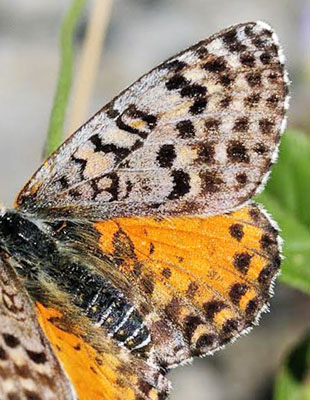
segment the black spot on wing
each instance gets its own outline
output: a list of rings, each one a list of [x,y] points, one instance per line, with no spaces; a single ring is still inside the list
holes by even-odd
[[[150,246],[149,253],[150,255],[154,253],[155,249],[155,247],[153,243],[151,241]]]
[[[198,47],[196,51],[197,56],[201,59],[205,59],[208,55],[209,53],[206,47],[202,45],[203,46]]]
[[[252,73],[248,73],[246,76],[247,81],[250,87],[254,87],[259,86],[261,85],[262,77],[261,78],[261,73],[257,72],[250,72]]]
[[[109,118],[114,119],[120,115],[119,111],[114,108],[114,101],[111,101],[105,108],[105,110],[104,110]]]
[[[78,158],[74,153],[71,157],[71,161],[75,164],[79,165],[79,170],[80,180],[83,181],[84,179],[84,171],[86,167],[87,163],[87,161],[83,159]]]
[[[250,67],[254,67],[255,65],[255,57],[250,53],[242,53],[240,57],[240,62],[244,65]]]
[[[240,173],[236,175],[236,179],[239,184],[241,185],[245,185],[247,182],[248,178],[246,174],[247,173]]]
[[[244,132],[248,131],[249,127],[249,122],[248,118],[244,117],[240,117],[235,121],[234,128],[233,126],[234,131],[239,132]]]
[[[250,95],[245,99],[245,105],[251,108],[256,106],[258,105],[261,98],[261,95],[259,93],[255,93]]]
[[[39,364],[43,364],[47,362],[47,358],[45,353],[43,352],[38,352],[27,350],[26,351],[29,357],[34,363]]]
[[[217,300],[213,300],[204,304],[203,307],[205,311],[205,315],[208,321],[213,321],[215,315],[228,306],[222,301]]]
[[[207,193],[215,193],[219,191],[220,190],[220,186],[223,184],[223,180],[218,175],[216,171],[203,171],[200,175],[200,179],[201,177],[203,191]]]
[[[189,120],[182,120],[176,124],[176,127],[179,132],[179,137],[183,139],[193,138],[195,135],[195,129],[193,123]]]
[[[260,55],[260,59],[262,63],[262,64],[266,65],[271,63],[272,59],[272,57],[270,53],[266,52],[265,52]]]
[[[189,85],[189,81],[184,77],[181,75],[174,75],[173,77],[169,79],[166,83],[166,87],[169,91],[174,90],[181,89],[188,85]]]
[[[226,96],[222,99],[221,100],[219,104],[221,108],[228,108],[230,104],[232,101],[232,97],[229,95]]]
[[[229,228],[230,235],[239,242],[241,241],[244,235],[243,226],[244,225],[238,224],[231,224]]]
[[[191,341],[193,335],[197,327],[204,324],[204,321],[199,317],[194,315],[190,315],[185,318],[185,322],[184,333],[186,338],[190,341]]]
[[[217,133],[219,128],[220,122],[218,119],[213,118],[209,118],[205,120],[205,126],[207,133]]]
[[[239,324],[237,320],[233,319],[228,319],[224,324],[222,327],[222,333],[221,331],[222,339],[222,344],[224,344],[228,341],[237,333]]]
[[[216,343],[218,338],[217,335],[213,334],[209,333],[211,334],[204,334],[199,337],[196,343],[196,350],[193,355],[197,355],[197,356],[204,353],[212,348],[213,348]]]
[[[204,69],[209,72],[214,73],[218,73],[223,72],[225,71],[227,67],[225,59],[223,57],[219,57],[205,63],[203,66]]]
[[[280,98],[277,94],[274,94],[272,95],[266,99],[266,103],[268,107],[273,108],[275,108],[279,103],[281,99]]]
[[[267,250],[272,246],[277,244],[276,238],[269,234],[270,233],[266,233],[264,234],[263,234],[260,240],[261,248],[265,250]]]
[[[91,136],[90,140],[94,145],[95,146],[94,151],[96,152],[111,153],[115,156],[117,161],[119,161],[126,157],[130,154],[131,150],[130,148],[121,147],[117,146],[114,144],[103,144],[98,134]]]
[[[109,201],[116,201],[118,200],[119,182],[119,177],[117,173],[116,172],[112,172],[110,173],[105,175],[105,177],[111,180],[111,183],[109,187],[104,189],[106,190],[105,191],[111,194],[111,199],[110,197]]]
[[[15,336],[11,334],[5,333],[3,333],[2,336],[6,345],[11,348],[15,348],[20,345],[20,340]]]
[[[198,156],[197,161],[203,164],[210,163],[215,160],[214,159],[215,152],[213,144],[206,142],[204,142],[199,145],[197,149],[197,154]]]
[[[27,400],[43,400],[41,396],[37,393],[31,390],[26,390],[28,389],[24,390],[24,395],[25,395]]]
[[[178,319],[181,308],[181,302],[179,298],[175,297],[172,298],[172,299],[165,308],[165,313],[167,314],[168,318],[171,318],[172,320],[176,320]]]
[[[170,70],[170,71],[179,72],[184,69],[187,65],[186,63],[177,59],[172,61],[163,63],[159,68],[160,69],[166,68]]]
[[[246,252],[242,252],[244,253],[236,253],[234,256],[234,265],[242,274],[246,274],[247,273],[250,266],[252,255]]]
[[[137,108],[134,104],[130,104],[127,108],[116,120],[116,124],[118,128],[126,131],[133,134],[136,134],[142,138],[145,139],[148,135],[154,128],[157,122],[157,117],[154,115],[137,109]],[[133,122],[137,120],[140,120],[146,123],[147,129],[145,130],[137,128]]]
[[[92,200],[95,200],[98,194],[99,195],[102,191],[99,189],[97,181],[93,179],[89,183],[93,191],[92,198]]]
[[[268,288],[273,277],[277,269],[272,263],[269,263],[267,266],[262,269],[260,273],[258,278],[258,282],[262,285]]]
[[[233,29],[231,29],[223,35],[223,40],[225,44],[229,46],[233,44],[237,41],[237,31],[234,27]]]
[[[198,84],[197,84],[194,83],[187,86],[183,87],[180,93],[181,96],[184,97],[194,98],[204,96],[206,95],[207,91],[206,87],[203,86]]]
[[[250,159],[246,149],[243,143],[240,141],[233,140],[228,144],[227,151],[227,155],[229,159],[233,162],[238,162],[249,163]]]
[[[239,40],[238,39],[237,35],[237,31],[236,29],[232,29],[224,35],[223,39],[230,52],[236,53],[240,53],[246,50],[246,46]]]
[[[230,290],[229,295],[229,296],[233,304],[238,305],[242,297],[243,296],[244,296],[249,288],[246,284],[242,283],[237,283],[233,285],[232,286]]]
[[[253,149],[257,154],[262,155],[266,153],[267,152],[267,148],[266,147],[263,143],[257,143],[254,147]]]
[[[140,381],[139,382],[139,388],[141,391],[146,397],[147,399],[149,396],[149,394],[152,388],[152,385],[151,385],[147,382],[143,380],[142,380]]]
[[[194,101],[194,103],[190,106],[189,111],[192,115],[198,115],[202,113],[205,109],[207,105],[207,98],[205,97],[201,97]]]
[[[224,87],[228,87],[233,83],[235,79],[232,75],[226,74],[222,74],[220,77],[218,82],[224,86]]]
[[[165,144],[160,147],[160,148],[158,152],[157,157],[156,159],[160,167],[165,168],[170,168],[173,164],[174,159],[175,161],[176,155],[175,149],[174,145],[170,144]]]
[[[260,305],[259,302],[258,298],[254,298],[250,300],[247,305],[246,308],[245,312],[247,320],[253,320],[253,319],[257,313]]]
[[[268,119],[266,118],[264,118],[259,121],[259,126],[262,132],[262,133],[267,135],[272,133],[273,131],[274,123]]]
[[[173,188],[171,192],[168,196],[169,201],[170,200],[174,200],[184,196],[185,195],[189,192],[191,188],[190,183],[190,177],[188,173],[187,173],[182,170],[175,170],[170,173],[172,174],[171,175],[173,180]]]

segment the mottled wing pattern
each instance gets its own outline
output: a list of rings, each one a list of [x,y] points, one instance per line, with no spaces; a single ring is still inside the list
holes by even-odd
[[[20,283],[10,263],[5,254],[1,252],[0,265],[0,396],[1,400],[72,400],[77,399],[72,391],[71,386],[43,333],[37,321],[33,304]]]
[[[78,318],[71,322],[69,329],[67,322],[65,330],[59,327],[62,317],[58,310],[43,307],[39,302],[37,308],[39,321],[54,350],[67,372],[80,400],[165,400],[169,389],[168,382],[155,365],[149,364],[133,355],[126,349],[116,345],[115,341],[100,332],[96,332],[93,325],[81,331]]]
[[[254,203],[232,213],[211,217],[183,217],[159,218],[153,217],[119,218],[96,223],[95,227],[101,233],[100,248],[111,260],[116,269],[121,272],[128,285],[125,291],[141,314],[151,337],[148,356],[150,360],[164,367],[171,367],[195,355],[204,355],[219,349],[223,345],[245,332],[256,323],[261,312],[267,309],[273,282],[279,271],[280,263],[280,243],[277,229],[263,210]]]
[[[212,36],[167,61],[141,78],[107,105],[83,126],[50,157],[27,184],[17,199],[17,208],[49,218],[64,216],[84,216],[93,219],[103,219],[114,216],[199,214],[212,215],[232,210],[253,196],[266,177],[275,158],[279,138],[285,124],[284,112],[287,107],[287,76],[283,66],[284,58],[275,33],[267,24],[260,22],[237,25]]]

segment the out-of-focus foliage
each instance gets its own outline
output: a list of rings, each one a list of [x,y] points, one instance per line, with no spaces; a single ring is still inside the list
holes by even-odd
[[[308,137],[300,132],[292,131],[284,134],[280,150],[279,160],[273,169],[271,178],[265,190],[257,199],[260,202],[265,205],[266,209],[270,212],[279,225],[281,230],[281,235],[284,240],[284,254],[285,258],[282,267],[281,281],[306,292],[310,294],[310,141]]]
[[[297,345],[296,344],[287,356],[279,369],[276,378],[274,390],[274,400],[310,400],[310,331]]]

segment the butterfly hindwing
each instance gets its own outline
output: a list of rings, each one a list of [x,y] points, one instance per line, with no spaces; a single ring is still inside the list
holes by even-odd
[[[71,299],[64,302],[77,305],[92,327],[97,326],[103,339],[107,336],[115,343],[128,350],[135,356],[164,368],[174,366],[196,355],[205,355],[216,350],[245,332],[256,323],[261,312],[267,308],[273,282],[278,273],[280,265],[280,242],[277,229],[268,216],[260,207],[253,203],[233,212],[212,217],[198,216],[152,217],[125,217],[87,223],[64,221],[55,223],[54,238],[62,243],[64,249],[75,256],[74,265],[65,270],[71,285],[65,289]],[[62,273],[55,281],[59,288],[64,287]],[[54,299],[48,294],[51,305],[56,303],[59,296]],[[44,292],[48,293],[49,285],[45,285]],[[90,328],[84,327],[82,331],[88,332]],[[66,310],[66,305],[60,305],[61,309]]]
[[[18,279],[6,254],[2,251],[0,259],[0,396],[1,400],[19,399],[24,400],[34,399],[55,400],[76,400],[69,381],[52,350],[37,321],[34,306]]]
[[[232,213],[211,217],[183,217],[157,218],[151,217],[121,218],[95,223],[96,228],[102,235],[99,245],[101,250],[110,257],[115,268],[124,276],[123,280],[129,283],[126,292],[136,308],[142,315],[150,334],[149,356],[152,361],[164,366],[173,366],[195,355],[204,355],[218,349],[224,344],[232,340],[255,324],[262,310],[266,310],[273,282],[278,273],[281,261],[279,240],[277,230],[265,212],[257,205],[252,204]]]
[[[83,216],[92,219],[102,219],[120,216],[140,215],[165,215],[196,214],[212,215],[228,211],[241,205],[254,195],[267,175],[274,160],[280,135],[284,127],[284,114],[287,107],[287,77],[283,64],[283,57],[276,35],[267,24],[258,22],[241,24],[227,29],[177,55],[145,75],[101,110],[60,147],[37,172],[21,192],[17,200],[17,207],[25,212],[39,214],[46,218]]]

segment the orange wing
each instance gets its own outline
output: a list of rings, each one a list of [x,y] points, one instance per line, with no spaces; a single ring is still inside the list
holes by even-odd
[[[94,225],[101,235],[100,247],[103,252],[109,255],[132,286],[128,288],[140,312],[144,314],[146,324],[151,333],[152,340],[150,345],[153,349],[150,356],[153,361],[170,366],[186,359],[193,355],[202,355],[215,350],[247,329],[256,322],[260,313],[265,307],[270,296],[270,288],[280,265],[280,256],[276,230],[264,212],[257,206],[253,204],[231,213],[207,218],[202,216],[192,217],[158,218],[121,218],[99,222]]]
[[[132,356],[129,351],[116,345],[112,340],[105,336],[100,336],[100,350],[94,346],[94,340],[96,333],[89,330],[84,337],[72,332],[75,328],[71,326],[66,331],[57,326],[56,321],[62,317],[57,310],[44,307],[41,303],[37,303],[37,311],[39,322],[46,336],[49,340],[55,352],[62,363],[77,393],[80,400],[155,400],[159,398],[164,399],[168,391],[168,385],[166,379],[160,374],[159,370]]]

